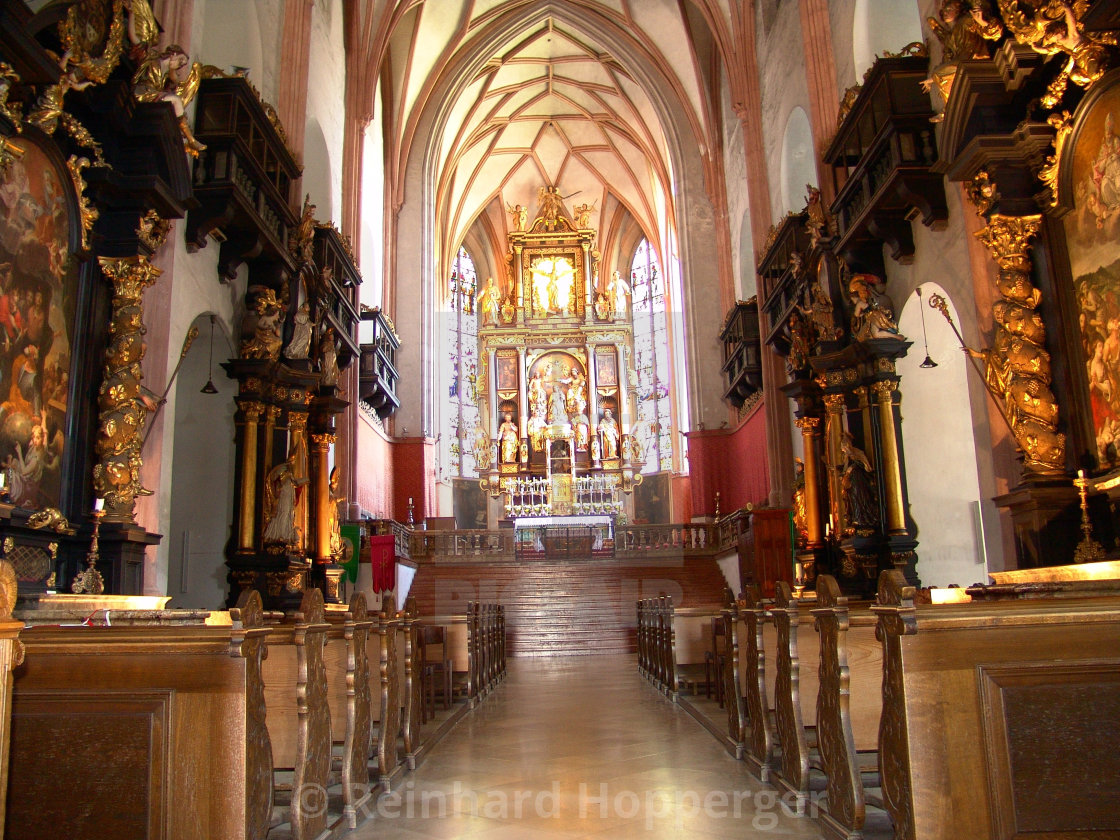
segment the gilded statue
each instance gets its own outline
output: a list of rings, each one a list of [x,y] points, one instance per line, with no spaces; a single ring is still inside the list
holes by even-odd
[[[538,187],[538,205],[540,209],[540,215],[544,218],[547,228],[551,230],[562,213],[562,198],[555,186],[550,185]]]
[[[814,336],[814,341],[830,341],[838,337],[833,313],[834,309],[831,299],[820,283],[816,282],[809,285],[809,302],[807,306],[797,306],[801,313],[809,320]]]
[[[15,84],[19,83],[20,77],[9,64],[0,61],[0,114],[18,126],[21,121],[21,108],[19,103],[15,102],[9,103],[8,99],[10,88]]]
[[[1086,35],[1081,20],[1089,6],[1089,0],[998,0],[999,8],[1007,28],[1016,41],[1043,55],[1065,54],[1068,58],[1061,72],[1051,83],[1041,103],[1044,108],[1054,108],[1063,96],[1068,81],[1072,80],[1077,85],[1088,88],[1104,74],[1108,64],[1107,45],[1115,45],[1117,41],[1114,34]]]
[[[601,440],[602,459],[611,459],[619,457],[619,430],[611,409],[606,408],[598,425],[598,435]]]
[[[928,91],[936,87],[944,102],[948,102],[959,61],[986,59],[990,54],[990,42],[997,40],[1002,36],[1003,29],[998,19],[991,16],[985,0],[972,0],[971,4],[962,0],[941,0],[939,11],[939,20],[932,17],[926,19],[931,29],[942,45],[942,63],[932,71],[930,77],[922,82],[923,89]],[[934,118],[935,122],[943,120],[942,115]]]
[[[807,200],[806,209],[808,216],[805,227],[810,236],[811,244],[815,246],[821,239],[828,235],[831,227],[823,205],[820,189],[811,184],[806,184]]]
[[[310,202],[310,195],[306,194],[299,223],[290,236],[289,250],[299,263],[307,263],[313,261],[314,234],[316,226],[314,215],[317,208],[315,204]]]
[[[320,384],[324,386],[336,386],[339,380],[339,370],[337,358],[337,350],[333,327],[327,327],[323,332],[319,340]]]
[[[547,423],[548,396],[542,372],[538,369],[530,379],[528,385],[527,392],[530,415],[531,415],[528,430],[533,450],[539,452],[543,450],[543,431]]]
[[[790,345],[787,360],[787,372],[792,376],[805,368],[808,364],[810,349],[808,338],[808,326],[799,312],[795,311],[790,315],[789,322]]]
[[[502,464],[513,464],[517,462],[520,441],[517,424],[513,422],[511,412],[506,412],[498,430],[498,434],[500,445],[500,459]]]
[[[275,360],[279,356],[282,346],[281,330],[282,308],[274,290],[266,289],[257,294],[253,307],[255,318],[248,319],[252,324],[252,334],[241,342],[241,357],[247,359],[260,359]]]
[[[881,290],[883,284],[874,275],[856,274],[851,277],[849,291],[853,309],[851,324],[853,337],[859,341],[888,338],[900,340],[906,340],[899,332],[893,317],[893,309],[889,299]]]
[[[576,219],[576,228],[583,230],[590,228],[590,215],[595,209],[594,204],[590,204],[584,203],[574,208]]]
[[[808,536],[804,461],[800,458],[795,458],[795,476],[793,488],[792,507],[793,520],[796,534],[796,548],[805,548],[808,542]]]
[[[297,505],[297,488],[307,484],[309,479],[298,477],[296,472],[297,454],[293,448],[286,460],[273,468],[269,473],[265,482],[265,518],[267,523],[262,535],[263,542],[295,547],[301,545],[301,535],[296,521]]]
[[[481,317],[481,326],[490,326],[497,325],[499,321],[502,299],[502,294],[493,277],[489,277],[487,286],[478,295],[478,311]]]
[[[594,308],[597,318],[604,321],[610,319],[611,313],[611,308],[606,295],[602,292],[597,292],[595,299]]]
[[[507,203],[507,211],[511,216],[511,223],[514,231],[519,232],[524,231],[527,221],[527,209],[520,204],[512,206]]]
[[[339,493],[340,479],[339,466],[334,466],[329,475],[328,514],[328,529],[330,537],[330,555],[337,562],[342,558],[343,550],[343,542],[341,534],[339,507],[346,501],[346,497]]]
[[[479,425],[475,430],[474,435],[474,441],[472,450],[474,455],[476,468],[480,473],[491,469],[492,464],[491,453],[491,443],[484,429]]]
[[[195,138],[185,114],[185,107],[194,99],[203,76],[203,65],[198,62],[193,63],[185,78],[181,78],[183,69],[190,63],[190,59],[182,48],[177,45],[172,45],[160,52],[153,46],[141,62],[133,77],[133,94],[140,102],[168,102],[172,106],[182,134],[185,148],[189,156],[195,157],[207,147]]]

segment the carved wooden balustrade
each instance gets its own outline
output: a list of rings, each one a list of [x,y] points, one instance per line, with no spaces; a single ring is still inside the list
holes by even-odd
[[[638,618],[645,628],[642,632],[644,655],[640,663],[643,673],[658,689],[676,700],[679,693],[676,665],[676,643],[673,600],[671,596],[663,595],[656,598],[644,599],[638,603]]]
[[[387,519],[369,520],[370,533],[376,535],[394,535],[394,551],[397,559],[410,559],[413,555],[413,529],[394,520]]]
[[[466,558],[478,558],[484,562],[513,560],[515,555],[514,531],[510,529],[496,530],[415,531],[411,533],[410,558],[419,561],[437,562],[452,558],[459,562]]]
[[[396,353],[400,346],[400,340],[390,319],[378,308],[363,308],[360,316],[362,324],[359,328],[360,342],[359,399],[383,420],[396,411],[400,404],[396,391],[396,386],[399,374],[395,365]]]
[[[742,406],[747,399],[762,388],[762,370],[759,315],[757,296],[747,301],[738,301],[726,314],[720,336],[723,346],[724,361],[722,368],[729,384],[723,397],[737,407]]]
[[[743,640],[745,647],[745,660],[743,670],[745,681],[745,711],[747,730],[741,734],[746,750],[746,760],[760,780],[768,782],[772,767],[774,747],[774,741],[769,720],[769,704],[767,700],[763,635],[763,624],[767,619],[767,603],[762,600],[760,587],[756,584],[748,587],[738,612],[745,629]]]

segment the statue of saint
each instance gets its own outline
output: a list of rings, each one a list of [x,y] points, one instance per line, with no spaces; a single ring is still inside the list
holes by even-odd
[[[328,528],[330,536],[330,556],[337,561],[342,556],[343,548],[340,526],[339,506],[346,501],[346,497],[339,494],[340,475],[338,466],[334,466],[331,471],[329,478],[328,513]]]
[[[566,395],[559,382],[553,384],[549,399],[549,422],[555,424],[565,424],[571,422],[567,410],[567,400]]]
[[[873,290],[871,283],[877,280],[873,275],[855,274],[848,285],[853,308],[851,327],[854,338],[860,341],[885,338],[905,340],[894,321],[891,304],[886,295]]]
[[[337,350],[334,339],[333,328],[328,327],[323,333],[320,339],[319,345],[321,380],[321,385],[330,386],[337,385],[339,378],[339,371],[337,357]]]
[[[497,325],[499,321],[502,298],[501,292],[497,286],[493,277],[489,277],[487,286],[478,295],[478,310],[481,317],[481,326],[490,326]]]
[[[596,294],[594,307],[597,318],[604,321],[609,319],[611,314],[610,305],[605,294],[600,292]]]
[[[612,279],[607,287],[607,291],[611,298],[613,315],[617,318],[627,312],[627,297],[630,292],[630,287],[624,279],[619,271],[615,270],[612,275]]]
[[[520,203],[515,206],[510,206],[507,202],[507,211],[511,216],[511,223],[514,231],[524,231],[527,219],[527,210]]]
[[[308,359],[312,334],[314,325],[311,319],[308,302],[304,302],[297,310],[293,318],[293,329],[291,338],[284,349],[283,354],[287,359]]]
[[[611,409],[604,409],[604,415],[598,425],[598,433],[601,440],[602,458],[607,459],[617,458],[619,454],[619,430]]]
[[[878,505],[877,494],[874,484],[874,472],[866,454],[854,444],[854,439],[850,432],[844,431],[841,442],[842,463],[841,468],[841,494],[845,509],[847,529],[849,533],[859,530],[874,530],[878,524]]]
[[[500,455],[501,463],[510,464],[517,462],[520,441],[517,424],[512,421],[512,416],[510,412],[505,412],[503,422],[499,425],[498,435],[500,443]]]
[[[147,54],[141,62],[132,80],[134,97],[141,102],[167,102],[171,104],[179,125],[187,154],[195,158],[207,147],[196,139],[184,114],[185,108],[195,96],[202,78],[203,65],[195,61],[185,79],[180,79],[181,71],[191,62],[182,48],[176,45],[171,45],[161,52],[153,46],[149,47]]]
[[[297,454],[294,450],[289,453],[288,458],[270,471],[265,482],[265,508],[267,523],[262,535],[262,542],[267,543],[279,543],[289,546],[298,546],[302,538],[296,522],[297,489],[308,483],[308,478],[297,478],[296,473]]]

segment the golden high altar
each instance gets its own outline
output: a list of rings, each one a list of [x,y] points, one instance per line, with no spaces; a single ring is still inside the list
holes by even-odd
[[[617,270],[608,281],[600,277],[596,232],[588,223],[593,208],[585,204],[576,208],[575,223],[565,213],[561,197],[553,185],[539,188],[540,213],[527,230],[522,207],[510,208],[513,229],[508,238],[505,284],[491,278],[478,295],[481,427],[476,436],[475,455],[484,488],[495,498],[502,496],[507,517],[632,514],[631,489],[641,481],[644,445],[633,433],[636,394],[629,286]]]

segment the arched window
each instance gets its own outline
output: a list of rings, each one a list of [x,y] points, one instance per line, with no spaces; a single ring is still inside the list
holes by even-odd
[[[673,461],[671,404],[669,387],[671,363],[664,274],[649,240],[643,239],[636,250],[631,266],[631,285],[634,337],[634,364],[638,384],[636,428],[638,436],[646,444],[644,473],[671,470]]]
[[[444,376],[447,398],[446,409],[442,414],[440,446],[442,465],[440,478],[473,477],[478,475],[474,460],[473,444],[480,417],[477,400],[478,347],[477,320],[474,303],[477,280],[474,264],[466,250],[461,247],[453,263],[446,289],[447,308],[444,314],[443,344],[445,356]]]

